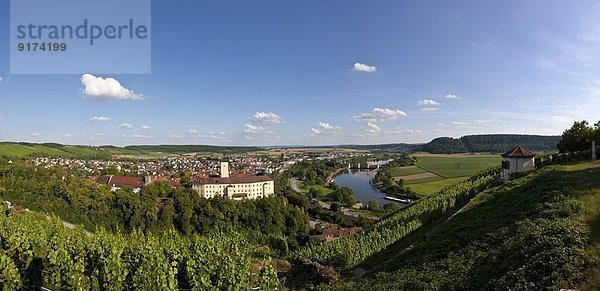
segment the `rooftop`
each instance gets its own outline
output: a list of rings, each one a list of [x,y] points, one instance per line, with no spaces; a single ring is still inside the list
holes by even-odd
[[[501,156],[506,158],[513,157],[535,157],[536,154],[528,149],[521,146],[517,146],[512,149],[501,155]]]

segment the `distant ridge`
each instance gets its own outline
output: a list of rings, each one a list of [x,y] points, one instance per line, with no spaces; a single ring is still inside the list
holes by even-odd
[[[94,158],[103,159],[118,155],[147,155],[158,156],[162,154],[186,154],[201,153],[238,154],[259,151],[271,148],[330,148],[368,150],[376,150],[394,152],[406,152],[423,151],[436,154],[446,154],[476,152],[503,153],[516,146],[520,145],[537,152],[556,151],[560,136],[523,135],[512,134],[486,134],[482,135],[468,135],[460,138],[442,137],[436,138],[425,144],[396,143],[372,145],[341,145],[319,146],[283,146],[271,147],[237,146],[189,145],[136,145],[121,147],[108,145],[102,146],[66,145],[54,143],[4,142],[0,142],[0,156],[15,157],[23,157],[27,156],[38,157],[44,156]]]
[[[165,145],[149,146],[145,145],[120,147],[108,145],[102,146],[72,145],[66,145],[55,143],[39,143],[17,142],[0,142],[0,156],[13,157],[45,157],[49,156],[56,157],[70,157],[87,158],[106,159],[118,155],[147,155],[158,156],[161,154],[181,154],[204,153],[218,153],[225,154],[242,153],[263,150],[263,148],[257,147],[216,146],[202,145]]]
[[[450,154],[455,153],[478,152],[503,153],[516,146],[520,145],[536,152],[557,151],[557,145],[562,136],[521,135],[511,134],[485,134],[483,135],[469,135],[459,138],[443,137],[437,138],[428,143],[418,147],[418,150],[436,154]]]

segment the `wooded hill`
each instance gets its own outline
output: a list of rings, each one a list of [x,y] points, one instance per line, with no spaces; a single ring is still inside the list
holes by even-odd
[[[415,147],[418,150],[436,154],[447,154],[473,152],[479,152],[502,153],[510,149],[515,146],[520,145],[537,152],[556,151],[561,137],[557,136],[523,135],[507,134],[491,134],[487,135],[469,135],[459,138],[443,137],[437,138],[426,144]]]

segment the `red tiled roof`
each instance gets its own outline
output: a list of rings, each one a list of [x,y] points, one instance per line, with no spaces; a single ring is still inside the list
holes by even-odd
[[[263,182],[272,181],[271,177],[267,175],[230,175],[230,178],[210,177],[197,178],[192,182],[195,184],[201,184],[199,185],[208,184],[227,184],[242,183],[246,183]]]
[[[113,185],[117,187],[128,186],[135,188],[141,188],[144,186],[144,182],[142,177],[138,177],[116,176],[111,176],[111,178],[108,184],[112,186]]]
[[[501,155],[501,156],[506,158],[513,157],[535,157],[535,153],[521,146],[516,146],[516,147],[512,149]]]
[[[119,187],[128,186],[135,188],[142,188],[144,185],[144,181],[142,177],[134,177],[120,176],[112,175],[110,176],[95,176],[91,177],[91,180],[97,183],[106,185]]]

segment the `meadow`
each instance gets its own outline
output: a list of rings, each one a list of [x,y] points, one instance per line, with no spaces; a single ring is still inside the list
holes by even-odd
[[[452,155],[416,154],[412,156],[417,159],[416,166],[396,168],[392,172],[396,179],[405,179],[405,185],[417,193],[421,196],[427,196],[435,194],[440,190],[446,187],[457,183],[479,171],[500,165],[501,157],[497,155],[462,154]],[[434,175],[422,175],[425,177],[418,179],[414,179],[416,174],[421,174],[424,173],[430,173]]]

